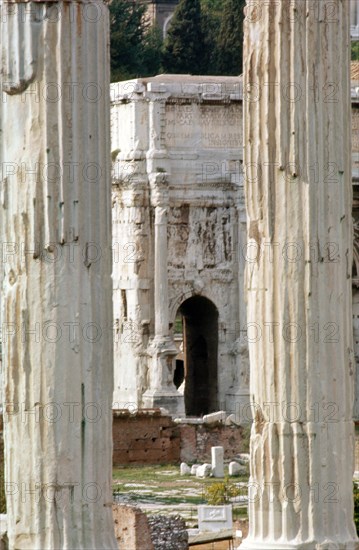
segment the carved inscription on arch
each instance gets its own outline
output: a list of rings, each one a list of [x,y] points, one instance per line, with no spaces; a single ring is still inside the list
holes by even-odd
[[[171,104],[166,104],[165,117],[165,139],[166,147],[170,148],[201,149],[211,149],[230,148],[237,149],[242,147],[242,106],[236,103],[223,105],[219,109],[218,105],[184,104]]]

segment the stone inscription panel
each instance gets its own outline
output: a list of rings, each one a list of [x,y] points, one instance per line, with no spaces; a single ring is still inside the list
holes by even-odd
[[[227,105],[221,104],[209,105],[187,104],[166,104],[166,110],[165,133],[165,143],[167,148],[204,149],[215,149],[242,148],[242,106],[239,104],[233,104]]]
[[[172,148],[186,148],[195,146],[195,141],[196,126],[198,130],[198,119],[196,116],[195,108],[196,106],[192,104],[187,104],[183,105],[179,104],[167,104],[166,107],[165,142],[167,147]]]
[[[242,148],[242,107],[238,104],[231,105],[205,105],[200,108],[201,140],[203,148]]]

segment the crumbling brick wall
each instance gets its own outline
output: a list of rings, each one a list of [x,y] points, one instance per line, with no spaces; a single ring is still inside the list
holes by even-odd
[[[180,431],[178,425],[174,423],[170,417],[162,416],[160,410],[144,410],[131,415],[128,411],[114,411],[113,426],[113,465],[134,464],[176,463],[180,461]]]
[[[225,459],[231,459],[238,453],[246,451],[243,441],[243,428],[236,426],[226,426],[222,423],[210,424],[176,424],[169,416],[162,416],[160,410],[143,410],[133,414],[127,411],[114,411],[113,434],[113,465],[136,464],[154,464],[177,463],[181,461],[190,462],[198,462],[211,461],[211,446],[224,446]]]

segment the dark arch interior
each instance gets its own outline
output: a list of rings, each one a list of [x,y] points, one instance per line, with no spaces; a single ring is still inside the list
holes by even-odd
[[[175,369],[173,381],[175,386],[178,389],[180,387],[184,380],[184,361],[180,359],[177,359],[175,363]]]
[[[187,416],[199,416],[218,410],[218,375],[217,371],[218,351],[218,310],[210,300],[200,296],[195,296],[185,301],[179,308],[179,313],[183,319],[183,338],[184,360],[185,390],[185,407]]]

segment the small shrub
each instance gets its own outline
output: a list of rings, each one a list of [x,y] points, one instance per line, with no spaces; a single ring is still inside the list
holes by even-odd
[[[227,476],[224,481],[212,483],[205,490],[204,496],[206,500],[209,505],[224,505],[230,503],[231,499],[240,495],[241,493],[240,488],[235,484],[230,482]]]

